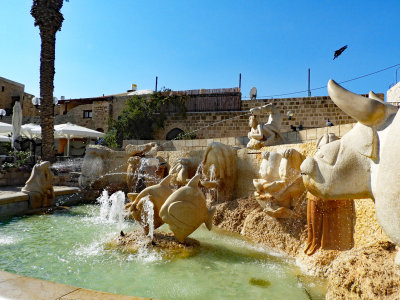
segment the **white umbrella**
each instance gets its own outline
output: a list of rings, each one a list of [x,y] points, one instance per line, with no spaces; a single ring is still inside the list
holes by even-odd
[[[0,122],[0,134],[10,134],[12,131],[12,125],[7,123]]]
[[[41,135],[41,126],[36,124],[30,123],[29,124],[25,124],[21,126],[21,135],[28,137],[29,139],[33,139],[35,137],[40,137]]]
[[[11,142],[12,141],[11,137],[0,135],[0,142]]]
[[[105,135],[104,133],[97,131],[81,126],[70,123],[64,123],[66,124],[55,125],[54,128],[54,134],[55,138],[67,138],[67,156],[69,156],[70,140],[72,138],[78,137],[81,138],[86,138],[91,137],[95,138],[104,137]]]
[[[12,125],[12,147],[14,147],[15,140],[20,136],[20,132],[22,123],[22,110],[21,105],[19,101],[16,101],[14,107],[13,106]]]

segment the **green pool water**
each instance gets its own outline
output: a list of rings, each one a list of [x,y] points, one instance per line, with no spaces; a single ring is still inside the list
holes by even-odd
[[[324,299],[324,282],[302,275],[292,260],[278,255],[242,239],[239,235],[229,234],[220,230],[207,231],[203,226],[190,236],[200,241],[201,247],[199,252],[188,258],[173,259],[165,261],[155,252],[142,251],[136,254],[123,253],[117,250],[106,249],[105,243],[120,232],[121,225],[102,220],[99,216],[99,207],[94,205],[74,206],[70,211],[49,215],[42,215],[19,217],[0,221],[0,269],[19,274],[95,290],[122,294],[165,299]],[[134,223],[123,223],[122,227],[125,232],[137,227]]]

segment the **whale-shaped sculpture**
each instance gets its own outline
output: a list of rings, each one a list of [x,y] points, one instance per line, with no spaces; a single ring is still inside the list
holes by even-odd
[[[164,223],[160,217],[159,212],[162,206],[168,197],[172,194],[173,190],[169,186],[171,176],[169,175],[163,179],[160,183],[146,188],[136,195],[135,193],[129,193],[128,198],[133,202],[126,204],[126,209],[128,209],[128,217],[134,219],[144,228],[146,236],[149,232],[149,224],[145,224],[143,220],[144,210],[144,202],[147,198],[149,200],[153,203],[154,211],[154,229],[158,228]]]
[[[323,199],[349,199],[372,198],[375,202],[377,219],[384,231],[393,242],[400,246],[400,172],[399,168],[400,154],[400,115],[397,107],[381,101],[372,91],[368,98],[355,94],[341,87],[331,79],[328,84],[328,91],[335,104],[358,122],[341,140],[334,141],[321,147],[312,158],[308,157],[301,165],[301,170],[305,186],[312,194]],[[400,256],[398,252],[395,262],[400,265]]]
[[[199,174],[191,179],[187,184],[170,195],[161,208],[159,214],[163,222],[167,223],[171,231],[172,231],[179,242],[183,243],[186,237],[192,233],[204,222],[209,231],[212,227],[212,219],[215,212],[215,208],[208,209],[206,205],[206,199],[202,191],[198,186],[201,175]]]

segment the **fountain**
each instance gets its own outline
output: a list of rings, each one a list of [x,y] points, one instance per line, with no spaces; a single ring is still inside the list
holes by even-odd
[[[397,109],[375,99],[374,93],[367,98],[352,94],[331,81],[328,89],[334,102],[360,123],[340,138],[325,128],[318,140],[297,144],[279,144],[279,116],[270,105],[251,110],[252,114],[275,113],[273,120],[251,130],[252,147],[240,149],[212,140],[203,150],[164,151],[154,143],[127,146],[124,151],[115,151],[102,146],[89,146],[83,161],[80,183],[89,198],[97,200],[97,205],[86,204],[52,215],[21,217],[0,222],[0,269],[109,292],[166,299],[247,298],[319,299],[326,294],[331,298],[380,297],[387,295],[397,299],[400,294],[399,256],[396,245],[400,246],[397,172],[395,164],[397,160]],[[24,190],[43,205],[51,198],[49,163],[37,166]],[[371,286],[372,280],[380,285]]]

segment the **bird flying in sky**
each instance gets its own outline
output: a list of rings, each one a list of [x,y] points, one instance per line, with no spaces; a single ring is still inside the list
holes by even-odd
[[[343,47],[339,49],[334,52],[334,56],[333,60],[335,59],[343,53],[341,52],[343,52],[347,49],[348,45],[347,45],[343,46]]]

